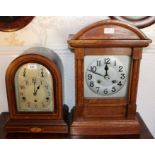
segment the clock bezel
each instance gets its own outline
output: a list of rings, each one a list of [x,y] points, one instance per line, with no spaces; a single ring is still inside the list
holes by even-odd
[[[39,111],[31,109],[27,110],[24,111],[24,109],[23,111],[21,107],[21,111],[19,107],[20,107],[20,99],[19,99],[20,97],[18,87],[22,84],[20,83],[19,85],[18,80],[18,78],[16,78],[16,74],[17,76],[20,75],[16,73],[18,72],[19,74],[18,70],[19,72],[21,68],[22,69],[25,64],[27,66],[31,64],[32,66],[32,64],[35,65],[40,65],[48,70],[50,73],[51,74],[51,73],[46,66],[43,65],[39,63],[33,63],[29,62],[31,63],[25,63],[17,69],[17,72],[16,71],[14,78],[15,76],[14,81],[14,88],[16,92],[16,101],[17,99],[16,104],[16,108],[17,106],[16,110],[19,112],[31,112],[29,113],[34,112],[36,113],[41,112],[46,112],[53,113],[55,109],[55,105],[54,103],[55,103],[54,99],[54,95],[51,95],[52,100],[53,104],[54,104],[53,107],[54,107],[53,110],[49,111],[51,110],[43,110],[43,107],[41,111],[40,109]],[[54,86],[53,81],[53,79],[52,74],[51,76],[50,80],[51,78],[52,87],[50,88],[50,92],[53,94],[55,94],[53,91]],[[34,77],[39,78],[40,78],[38,74],[37,75],[37,76]],[[48,80],[46,79],[43,80],[47,80],[48,83]],[[28,98],[28,96],[25,97]],[[28,77],[27,75],[26,77]],[[40,91],[39,89],[38,91]],[[51,102],[50,103],[51,105]]]
[[[130,67],[131,56],[125,55],[110,55],[106,54],[108,55],[97,55],[89,56],[91,55],[86,55],[87,58],[84,57],[84,80],[85,78],[84,85],[84,97],[86,98],[90,98],[90,99],[94,97],[97,98],[112,98],[123,97],[127,96],[128,88],[127,86],[129,77]],[[117,68],[118,64],[123,66],[123,71],[119,73],[123,73],[122,72],[126,74],[126,77],[124,79],[120,79],[121,82],[124,81],[121,87],[120,85],[119,88],[114,92],[113,92],[106,94],[101,93],[101,91],[96,92],[95,88],[93,86],[92,88],[88,85],[91,80],[93,80],[93,78],[92,79],[88,81],[86,76],[88,73],[87,69],[93,64],[96,63],[97,60],[102,60],[102,64],[103,64],[103,59],[107,58],[107,57],[113,60],[117,60],[118,62],[115,69]],[[101,89],[104,87],[104,89],[108,89],[108,87],[103,86],[100,84],[97,86]],[[114,87],[118,84],[116,82],[116,84],[110,86]],[[123,91],[121,90],[124,89],[124,93],[122,94],[119,93]],[[104,65],[97,67],[97,65],[95,66],[98,68],[104,67],[102,66]],[[111,64],[107,65],[110,66],[113,68],[115,66],[111,66]],[[125,59],[122,63],[122,58],[124,59],[125,57]],[[96,82],[94,82],[94,86],[97,88],[95,85]],[[97,76],[94,74],[93,74],[93,77]],[[105,74],[103,73],[102,73],[98,71],[98,73]],[[92,74],[92,72],[89,72],[89,74]],[[123,65],[124,65],[126,66],[124,67]],[[103,80],[101,79],[100,79],[101,81]],[[90,57],[90,61],[89,59]],[[118,73],[117,75],[119,75]]]
[[[53,119],[57,119],[55,120],[62,118],[62,94],[61,90],[62,86],[60,73],[55,63],[47,58],[43,56],[35,54],[25,54],[27,55],[22,55],[15,59],[9,66],[6,73],[6,85],[7,91],[8,101],[10,116],[11,119]],[[27,63],[38,63],[44,66],[49,70],[52,75],[53,79],[53,83],[54,101],[54,112],[19,112],[17,111],[16,100],[15,87],[14,80],[15,74],[19,67]]]
[[[128,86],[127,91],[128,93],[126,97],[105,98],[90,98],[84,97],[84,80],[85,82],[84,76],[81,77],[83,82],[81,87],[83,91],[81,92],[81,96],[83,96],[83,100],[84,104],[90,105],[91,107],[94,106],[94,107],[103,105],[106,106],[124,106],[128,104],[128,101],[130,97],[130,90],[131,80],[133,61],[132,54],[132,50],[129,48],[110,48],[110,51],[109,48],[92,48],[85,48],[83,54],[84,52],[83,59],[86,56],[94,56],[103,55],[103,56],[107,55],[111,56],[115,55],[119,56],[117,55],[127,56],[131,57],[131,61],[129,73],[128,82]],[[84,61],[82,64],[83,66],[81,67],[82,69],[83,74],[84,72]],[[80,105],[82,105],[82,102],[79,102]]]

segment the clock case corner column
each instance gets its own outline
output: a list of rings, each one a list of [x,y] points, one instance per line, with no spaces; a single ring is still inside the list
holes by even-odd
[[[75,51],[75,77],[76,75],[75,85],[76,91],[75,89],[76,101],[76,107],[74,107],[74,116],[73,116],[75,120],[80,119],[80,116],[83,116],[78,114],[80,113],[82,114],[83,109],[82,111],[84,105],[83,104],[84,101],[83,100],[84,92],[83,87],[84,83],[83,82],[84,66],[84,48],[76,48]]]
[[[137,94],[138,84],[139,78],[140,64],[142,56],[142,48],[140,48],[134,47],[136,48],[132,48],[132,59],[131,63],[130,78],[129,91],[128,98],[128,102],[126,114],[127,119],[135,119],[136,113],[136,109],[137,105],[136,104]]]

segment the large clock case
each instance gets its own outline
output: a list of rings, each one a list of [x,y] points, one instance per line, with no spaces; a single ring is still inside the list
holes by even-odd
[[[21,55],[11,62],[9,66],[8,67],[6,74],[6,83],[7,95],[8,99],[9,113],[10,117],[5,126],[6,131],[9,133],[19,132],[20,133],[68,133],[68,127],[66,121],[66,120],[68,113],[68,107],[65,105],[63,105],[62,87],[63,67],[60,59],[56,53],[49,49],[41,47],[37,47],[26,50],[22,55]],[[44,67],[48,69],[51,74],[53,78],[53,84],[54,108],[55,106],[54,111],[50,112],[42,111],[44,112],[39,112],[18,111],[17,108],[14,79],[15,81],[15,75],[17,71],[22,65],[26,64],[28,63],[35,63],[43,65]]]
[[[137,28],[133,26],[123,22],[115,20],[105,20],[90,25],[84,28],[74,35],[71,35],[68,41],[70,47],[75,54],[75,59],[76,99],[76,104],[73,110],[73,119],[71,127],[71,135],[112,135],[129,134],[138,135],[140,131],[140,127],[139,123],[136,118],[136,98],[138,82],[139,70],[140,62],[142,54],[142,47],[146,47],[151,41]],[[84,64],[85,56],[104,56],[109,55],[114,56],[129,56],[131,60],[129,74],[128,93],[126,97],[121,97],[111,98],[109,95],[109,98],[100,98],[96,97],[90,98],[86,98],[84,95],[84,85],[85,81],[84,76]]]

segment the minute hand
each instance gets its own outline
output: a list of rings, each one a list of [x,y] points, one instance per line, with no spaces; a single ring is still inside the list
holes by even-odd
[[[95,72],[91,70],[87,70],[97,75],[104,77],[102,74]]]

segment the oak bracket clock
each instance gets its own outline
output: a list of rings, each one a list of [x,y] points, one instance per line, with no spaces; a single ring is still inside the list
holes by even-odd
[[[75,69],[76,91],[76,104],[72,112],[73,120],[70,129],[71,135],[106,135],[133,135],[138,136],[140,133],[140,124],[136,117],[136,98],[139,72],[140,62],[142,55],[142,48],[148,46],[151,41],[136,27],[121,21],[115,20],[103,20],[85,27],[76,34],[70,36],[68,43],[71,49],[75,54]]]
[[[49,49],[41,47],[36,47],[27,50],[21,55],[11,62],[7,70],[6,75],[6,85],[8,101],[9,111],[9,118],[5,126],[5,130],[9,133],[60,133],[64,134],[68,133],[68,126],[66,120],[68,113],[68,108],[65,104],[63,107],[62,86],[62,81],[63,67],[60,59],[56,53]]]

